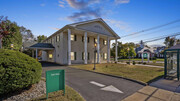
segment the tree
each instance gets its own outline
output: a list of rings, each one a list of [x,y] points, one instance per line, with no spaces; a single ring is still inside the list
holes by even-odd
[[[7,37],[8,36],[12,36],[13,32],[14,28],[13,30],[12,23],[10,23],[10,21],[6,18],[8,17],[0,16],[0,48],[4,47],[3,46],[3,39]]]
[[[12,43],[14,47],[13,48],[13,49],[18,50],[22,47],[22,37],[21,35],[19,26],[14,22],[12,22],[9,20],[7,20],[7,17],[3,19],[3,17],[1,17],[0,28],[0,34],[2,43],[2,47],[5,49],[9,49],[11,48],[10,46]]]
[[[177,39],[176,42],[176,44],[180,44],[180,39]]]
[[[117,45],[118,51],[118,56],[121,58],[128,58],[128,56],[132,57],[136,56],[136,53],[134,49],[136,45],[133,43],[128,43],[122,44],[122,42],[118,42],[118,47]],[[112,44],[113,47],[111,49],[111,54],[114,58],[115,56],[115,43]],[[128,47],[129,49],[129,54],[128,51]]]
[[[176,41],[176,40],[174,37],[170,38],[170,37],[166,37],[164,43],[166,46],[166,47],[170,48],[169,47],[175,46],[174,45]]]
[[[22,38],[23,40],[21,41],[26,42],[30,40],[33,40],[34,42],[34,36],[32,32],[30,31],[32,30],[27,29],[23,26],[20,27],[20,32],[22,36]]]
[[[39,43],[45,41],[43,40],[47,39],[47,36],[41,35],[40,34],[37,38],[37,42]]]

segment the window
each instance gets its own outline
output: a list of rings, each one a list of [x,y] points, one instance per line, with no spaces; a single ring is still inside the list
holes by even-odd
[[[107,41],[105,40],[103,40],[103,44],[106,45],[107,45]]]
[[[53,55],[52,57],[52,54],[49,54],[49,58],[52,59]]]
[[[56,42],[60,41],[60,38],[58,34],[56,37]]]
[[[95,37],[94,39],[94,43],[97,43],[97,39]]]
[[[71,52],[71,60],[76,60],[76,52]]]
[[[54,38],[52,38],[52,44],[54,44]]]
[[[71,35],[71,41],[74,41],[74,35]]]
[[[71,35],[71,41],[76,41],[76,35]]]
[[[106,61],[107,57],[107,53],[104,53],[104,58]]]

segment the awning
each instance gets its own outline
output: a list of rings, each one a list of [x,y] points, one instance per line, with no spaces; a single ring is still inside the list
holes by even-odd
[[[37,43],[29,47],[26,48],[31,49],[38,49],[47,50],[51,50],[55,48],[52,44],[48,43]]]

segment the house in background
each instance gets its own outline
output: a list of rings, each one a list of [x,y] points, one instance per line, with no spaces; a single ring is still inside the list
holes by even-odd
[[[65,64],[69,65],[78,63],[85,64],[89,63],[93,63],[95,58],[97,63],[110,62],[110,42],[111,40],[115,40],[116,44],[116,56],[115,60],[117,61],[117,39],[121,39],[120,38],[106,23],[103,19],[99,18],[97,19],[91,20],[70,24],[65,26],[50,36],[42,43],[38,43],[29,47],[30,48],[36,51],[36,59],[37,57],[38,51],[42,51],[42,60],[45,61],[55,62],[61,64]],[[95,51],[95,44],[97,45],[96,48],[97,53],[93,52]]]
[[[141,40],[140,47],[138,47],[135,49],[137,56],[135,57],[139,58],[143,58],[142,57],[143,54],[148,55],[149,55],[149,58],[157,57],[158,58],[163,58],[164,57],[163,52],[165,48],[165,46],[157,47],[148,47],[147,45],[145,46]]]
[[[157,59],[158,58],[164,58],[164,54],[163,51],[164,51],[166,47],[164,46],[160,47],[157,47],[156,51],[155,51]]]

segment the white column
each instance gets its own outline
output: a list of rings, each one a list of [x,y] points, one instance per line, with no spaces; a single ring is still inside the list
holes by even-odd
[[[100,48],[99,39],[99,35],[98,33],[97,40],[97,63],[100,63]]]
[[[84,60],[84,64],[87,64],[87,32],[85,32],[84,35],[84,53],[85,55]]]
[[[38,51],[36,47],[36,60],[38,57]]]
[[[107,38],[107,63],[111,62],[110,61],[110,41],[108,36]]]
[[[117,62],[117,54],[118,56],[117,49],[117,38],[115,41],[115,62]]]
[[[141,54],[142,60],[143,63],[143,53]]]
[[[71,65],[71,31],[72,30],[68,29],[68,58],[67,56],[68,60],[68,65]]]
[[[150,55],[151,54],[147,53],[148,55],[148,62],[149,64],[149,59]]]

